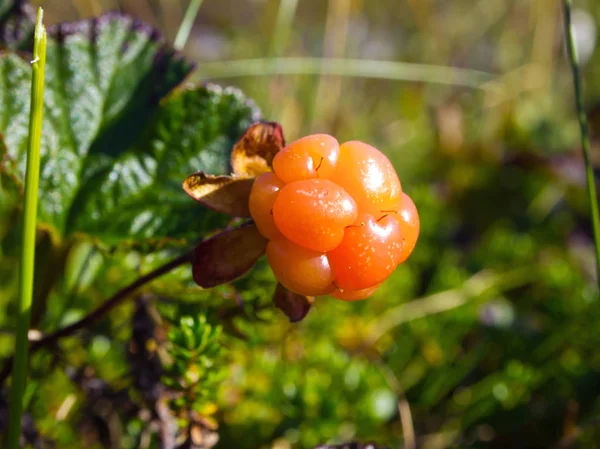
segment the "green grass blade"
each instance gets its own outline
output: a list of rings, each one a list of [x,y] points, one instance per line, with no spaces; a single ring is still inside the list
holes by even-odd
[[[298,0],[280,0],[274,29],[269,48],[268,57],[274,60],[282,56],[285,49],[290,38],[290,32],[297,9],[298,4]],[[265,115],[268,117],[279,117],[285,102],[272,102],[269,113]],[[267,84],[263,84],[263,95],[267,95],[266,89],[270,88]]]
[[[600,218],[594,174],[590,153],[590,144],[588,124],[583,104],[583,91],[573,28],[571,18],[572,0],[564,0],[564,13],[565,33],[570,65],[572,70],[575,95],[576,106],[581,136],[581,143],[584,160],[586,174],[588,195],[589,199],[596,256],[596,272],[598,285],[600,289]]]
[[[252,76],[289,75],[319,75],[323,74],[353,77],[429,83],[461,86],[485,90],[491,89],[486,83],[495,79],[496,75],[480,71],[443,66],[398,62],[392,61],[334,58],[288,57],[283,58],[247,59],[203,63],[191,78],[212,79]]]
[[[30,319],[30,311],[33,293],[35,247],[36,239],[36,227],[40,162],[40,149],[42,129],[44,78],[46,54],[46,31],[42,23],[43,13],[41,7],[38,12],[35,30],[34,46],[32,66],[31,101],[28,145],[23,216],[23,225],[20,268],[18,312],[16,326],[15,358],[13,366],[10,401],[9,423],[7,441],[7,449],[18,449],[21,432],[21,420],[23,409],[23,395],[26,383],[28,354],[28,334]]]
[[[274,31],[271,41],[268,55],[271,57],[280,57],[282,54],[289,40],[291,26],[297,10],[298,0],[280,0]]]
[[[174,44],[174,48],[178,50],[182,50],[187,42],[196,17],[201,6],[204,0],[191,0],[189,4],[175,39]]]

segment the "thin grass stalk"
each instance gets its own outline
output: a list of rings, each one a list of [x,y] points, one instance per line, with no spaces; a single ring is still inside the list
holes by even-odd
[[[596,274],[598,286],[600,290],[600,218],[595,180],[591,157],[589,131],[587,119],[584,108],[583,101],[583,90],[577,51],[575,41],[574,30],[571,19],[572,11],[572,0],[564,0],[564,20],[566,44],[573,77],[573,81],[577,114],[580,129],[581,139],[581,145],[584,161],[587,184],[588,197],[591,217],[596,257]]]
[[[298,4],[298,0],[280,0],[274,29],[269,48],[268,55],[273,61],[282,56],[290,38],[290,32],[296,13]],[[285,99],[275,101],[271,101],[270,112],[265,116],[273,118],[278,118],[285,107]],[[264,88],[266,89],[270,87],[270,81]],[[294,89],[289,89],[293,91]]]
[[[192,75],[192,79],[201,80],[254,76],[289,75],[320,75],[324,74],[350,77],[380,79],[394,81],[418,82],[460,86],[485,90],[495,90],[490,84],[498,75],[481,71],[444,66],[377,60],[336,58],[289,57],[271,59],[267,58],[245,59],[203,63],[196,72]]]
[[[33,292],[37,210],[40,164],[40,151],[42,130],[43,108],[44,80],[46,56],[46,31],[42,22],[43,16],[43,10],[39,8],[35,29],[32,68],[31,99],[24,202],[23,213],[23,224],[20,267],[19,272],[19,294],[17,311],[15,353],[12,376],[7,444],[7,449],[18,449],[21,432],[21,421],[23,410],[23,396],[26,384],[28,357],[28,336]]]
[[[180,26],[173,44],[175,49],[182,50],[185,46],[187,42],[192,28],[196,18],[199,10],[204,0],[191,0],[185,13],[182,22]]]

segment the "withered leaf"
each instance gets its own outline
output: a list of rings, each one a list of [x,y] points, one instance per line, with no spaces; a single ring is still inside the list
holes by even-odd
[[[227,214],[234,217],[249,217],[250,215],[248,207],[249,197],[254,179],[246,177],[240,178],[225,176],[218,176],[208,175],[203,172],[198,172],[187,177],[183,184],[183,188],[188,195],[205,206],[219,212]]]
[[[193,278],[198,285],[204,288],[211,288],[235,280],[248,272],[256,262],[265,252],[267,241],[259,232],[254,223],[248,223],[238,228],[220,233],[200,243],[194,250],[192,264]]]
[[[236,176],[251,177],[255,177],[266,172],[271,171],[271,165],[274,157],[285,145],[282,127],[277,122],[257,122],[249,127],[244,134],[235,145],[232,151],[231,160],[232,169]]]
[[[274,302],[277,308],[283,311],[290,320],[292,322],[299,322],[308,314],[315,299],[314,297],[297,294],[290,291],[280,283],[278,283],[274,295]]]

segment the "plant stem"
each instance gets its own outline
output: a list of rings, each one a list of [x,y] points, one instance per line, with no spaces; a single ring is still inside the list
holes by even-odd
[[[16,333],[15,352],[10,399],[9,424],[8,428],[7,449],[18,449],[21,431],[21,420],[23,409],[23,395],[26,383],[28,355],[28,333],[33,292],[37,210],[40,164],[40,151],[42,130],[44,81],[46,54],[46,30],[42,23],[43,15],[43,10],[39,7],[35,28],[32,73],[30,115],[23,215],[23,224],[20,267],[19,272],[19,300],[16,321]]]
[[[190,250],[169,261],[152,271],[142,276],[127,286],[121,289],[95,309],[81,319],[42,338],[32,344],[30,349],[32,353],[44,347],[53,345],[60,339],[71,335],[80,330],[89,326],[104,316],[115,307],[121,304],[135,291],[142,286],[182,265],[191,261],[192,257],[192,251]],[[12,359],[8,359],[0,373],[0,385],[4,382],[10,372]],[[15,353],[14,361],[16,364],[17,353]]]
[[[280,74],[291,75],[331,75],[404,81],[433,83],[462,86],[481,89],[491,89],[486,83],[494,79],[495,75],[487,72],[443,66],[398,62],[392,61],[334,58],[288,57],[281,58],[247,59],[203,63],[193,77],[205,79],[225,78],[247,76],[260,76]]]
[[[600,218],[596,188],[593,168],[590,155],[590,144],[588,124],[583,104],[583,93],[578,58],[571,19],[571,14],[572,0],[564,0],[564,13],[565,33],[570,65],[572,70],[576,106],[581,136],[581,143],[584,160],[586,174],[588,194],[596,255],[596,273],[598,286],[600,290]]]
[[[203,0],[190,0],[190,2],[178,31],[173,45],[176,50],[182,50],[187,42],[196,17],[200,7],[201,7]]]

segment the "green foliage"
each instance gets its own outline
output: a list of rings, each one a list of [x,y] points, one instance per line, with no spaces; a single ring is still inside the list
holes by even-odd
[[[219,385],[227,377],[221,335],[222,331],[220,327],[209,324],[204,316],[197,317],[183,316],[177,324],[169,329],[167,338],[168,342],[167,349],[172,360],[164,367],[163,381],[164,385],[174,392],[174,398],[170,400],[171,409],[179,413],[185,410],[191,410],[199,412],[216,399]]]
[[[180,189],[181,180],[192,171],[200,169],[217,174],[229,172],[227,154],[233,143],[257,116],[257,112],[239,91],[210,86],[172,88],[183,82],[192,67],[171,50],[152,29],[126,16],[110,14],[97,19],[58,27],[48,42],[46,86],[46,105],[40,188],[40,221],[51,226],[62,236],[84,232],[113,245],[124,239],[189,238],[220,223],[203,209],[190,210],[188,200]],[[9,156],[22,167],[27,135],[28,105],[27,101],[30,73],[29,64],[16,54],[6,53],[0,57],[0,91],[4,95],[0,110],[1,131],[5,134]]]
[[[292,325],[271,303],[275,280],[264,258],[247,275],[232,284],[202,291],[193,283],[190,266],[183,266],[141,288],[137,295],[86,329],[32,355],[28,399],[29,445],[99,449],[116,440],[120,448],[165,447],[166,428],[181,446],[189,433],[210,448],[218,431],[218,448],[263,449],[309,449],[318,444],[373,440],[383,447],[398,448],[404,444],[406,416],[399,416],[398,402],[409,406],[418,447],[457,448],[545,448],[571,444],[585,449],[597,447],[600,410],[600,322],[588,212],[572,106],[570,73],[558,43],[558,9],[533,7],[527,2],[457,0],[438,3],[385,1],[350,3],[346,48],[349,56],[454,65],[497,73],[480,91],[423,83],[312,76],[238,77],[236,84],[274,114],[267,119],[281,121],[288,141],[310,132],[328,132],[343,140],[366,140],[388,154],[421,215],[421,235],[414,254],[369,301],[349,303],[319,297],[304,322]],[[192,67],[155,32],[134,18],[113,14],[93,20],[57,26],[51,39],[40,212],[33,327],[45,335],[86,315],[122,287],[173,258],[173,252],[232,223],[192,202],[180,188],[185,176],[197,170],[228,175],[231,144],[258,115],[252,103],[235,88],[187,84]],[[0,128],[7,146],[0,149],[0,328],[0,356],[11,356],[17,255],[29,69],[27,54],[4,51],[0,57]],[[240,2],[240,17],[261,17],[248,23],[233,16],[227,2],[203,2],[200,38],[193,33],[185,54],[196,60],[260,57],[272,46],[270,30],[277,28],[276,2]],[[344,13],[328,21],[325,1],[309,0],[298,9],[284,56],[319,55],[324,37],[345,24]],[[584,68],[592,131],[597,130],[600,54],[597,50]],[[8,41],[0,12],[2,48],[26,48],[27,27],[18,41]],[[65,2],[44,2],[56,20],[66,19]],[[192,76],[203,78],[201,61]],[[171,14],[162,18],[168,35]],[[588,8],[598,23],[600,11]]]
[[[30,49],[33,41],[32,40],[35,18],[35,13],[26,0],[0,0],[0,49],[4,48],[19,49]]]
[[[364,441],[378,437],[378,430],[396,415],[396,398],[377,367],[368,360],[357,357],[352,358],[326,336],[310,337],[305,344],[280,334],[281,346],[264,347],[256,343],[251,351],[242,351],[242,343],[236,344],[234,367],[240,372],[228,382],[228,387],[245,398],[243,402],[226,407],[223,412],[225,420],[230,424],[222,433],[227,442],[237,441],[237,447],[248,449],[260,446],[262,441],[282,438],[299,447],[312,447],[322,442],[325,435],[333,441],[341,442],[359,438]],[[281,332],[273,326],[268,332]]]
[[[7,216],[15,207],[22,196],[23,192],[23,187],[18,174],[16,164],[9,156],[3,139],[0,135],[0,218],[0,229],[3,227],[3,218]],[[0,235],[2,235],[1,229]]]

